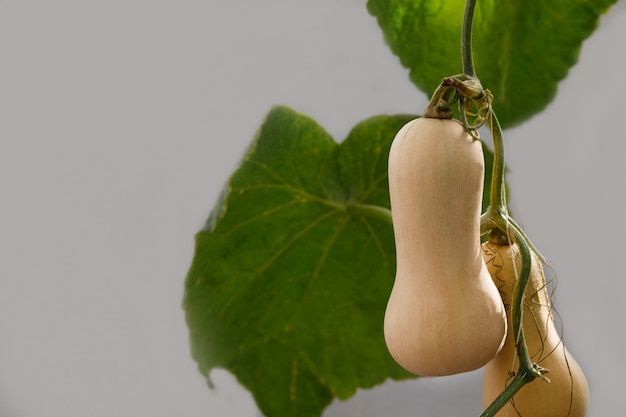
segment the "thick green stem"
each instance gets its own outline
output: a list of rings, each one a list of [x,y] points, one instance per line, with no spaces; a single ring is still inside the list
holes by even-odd
[[[519,372],[515,375],[513,380],[509,383],[504,391],[481,413],[479,417],[491,417],[495,416],[497,412],[505,406],[522,387],[533,380],[535,379],[531,374]]]
[[[474,11],[476,3],[476,0],[466,0],[462,29],[462,40],[461,44],[462,50],[462,58],[463,72],[470,77],[475,78],[475,72],[472,51],[472,32]]]
[[[514,230],[513,231],[521,256],[521,269],[519,273],[519,277],[514,287],[512,298],[511,312],[513,329],[518,357],[520,361],[520,371],[522,370],[532,374],[535,369],[527,349],[522,323],[523,315],[523,309],[524,293],[530,277],[532,262],[532,257],[529,246],[525,237],[520,231]]]

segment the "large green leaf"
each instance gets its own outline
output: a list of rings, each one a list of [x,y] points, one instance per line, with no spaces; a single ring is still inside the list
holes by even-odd
[[[616,0],[566,0],[538,1],[518,0],[496,1],[478,0],[474,20],[473,53],[477,75],[485,88],[490,89],[495,96],[494,106],[503,127],[509,127],[526,119],[545,108],[555,95],[558,82],[566,76],[570,67],[576,63],[582,42],[596,29],[599,18]],[[465,0],[368,0],[368,9],[377,19],[387,42],[404,66],[410,69],[411,80],[430,96],[443,77],[462,72],[460,42]]]
[[[394,362],[386,350],[382,333],[382,323],[386,301],[393,283],[395,258],[392,226],[388,222],[355,214],[350,207],[361,204],[389,207],[387,176],[387,154],[393,135],[413,116],[380,116],[369,119],[356,126],[340,146],[314,121],[285,107],[276,107],[270,112],[238,169],[233,175],[205,227],[196,237],[196,254],[187,278],[184,306],[191,335],[192,354],[205,376],[215,367],[227,368],[252,392],[261,410],[268,416],[318,416],[334,397],[348,398],[360,387],[371,387],[389,378],[399,379],[412,377]]]

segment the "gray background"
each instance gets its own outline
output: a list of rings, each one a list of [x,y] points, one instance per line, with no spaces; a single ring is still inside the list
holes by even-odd
[[[226,371],[213,372],[217,388],[211,392],[191,361],[181,302],[184,278],[193,252],[193,235],[202,225],[219,192],[270,106],[281,102],[315,118],[340,140],[356,122],[379,113],[420,112],[428,99],[408,82],[407,74],[385,45],[375,21],[365,10],[365,0],[267,0],[263,1],[163,0],[0,0],[0,417],[221,416],[252,417],[259,415],[250,396]],[[560,86],[558,96],[546,111],[519,127],[505,132],[512,209],[534,242],[549,259],[559,279],[556,304],[564,320],[567,345],[586,371],[592,390],[591,416],[625,416],[624,267],[626,144],[624,129],[626,10],[622,1],[602,21],[601,28],[584,45],[580,60]],[[481,411],[479,371],[454,377],[386,384],[329,407],[324,416],[472,416]]]

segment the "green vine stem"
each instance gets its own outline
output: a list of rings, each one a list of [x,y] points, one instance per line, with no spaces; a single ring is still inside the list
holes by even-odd
[[[485,234],[494,229],[498,229],[503,233],[508,236],[513,232],[518,234],[542,263],[547,262],[541,254],[526,236],[521,228],[509,215],[506,200],[504,146],[502,129],[495,113],[492,110],[487,121],[492,136],[494,157],[492,171],[492,181],[490,187],[490,205],[481,217],[481,234]]]
[[[503,240],[509,244],[517,243],[521,257],[521,268],[519,278],[514,287],[511,311],[512,330],[515,337],[517,353],[520,364],[515,377],[505,389],[485,410],[479,417],[492,417],[525,385],[538,377],[547,380],[543,375],[547,371],[532,362],[526,345],[522,323],[524,293],[530,276],[532,261],[532,251],[536,254],[539,262],[544,262],[544,259],[514,220],[509,216],[506,199],[505,186],[505,174],[504,149],[502,129],[494,112],[491,110],[487,121],[492,136],[494,151],[494,159],[492,171],[492,181],[490,191],[490,205],[481,218],[481,233],[490,233],[490,238],[496,235],[504,236]]]
[[[472,32],[474,11],[476,3],[476,0],[466,0],[462,29],[462,40],[461,45],[463,73],[469,77],[475,78],[475,72],[472,51]]]
[[[518,371],[513,380],[508,384],[506,389],[483,411],[479,417],[492,417],[509,402],[514,395],[525,385],[534,379],[529,373],[523,373]]]

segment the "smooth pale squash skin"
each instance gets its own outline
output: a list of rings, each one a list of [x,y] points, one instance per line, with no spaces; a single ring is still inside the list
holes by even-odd
[[[384,332],[388,350],[397,362],[408,371],[423,376],[439,376],[455,374],[480,368],[493,358],[503,345],[506,332],[506,315],[500,296],[488,273],[481,254],[479,230],[484,171],[484,161],[481,143],[473,139],[458,121],[427,118],[420,118],[410,122],[400,130],[393,141],[389,156],[389,187],[396,248],[397,266],[395,281],[385,313]]]
[[[522,325],[531,360],[549,371],[545,376],[551,380],[549,384],[539,378],[525,385],[513,398],[509,403],[498,412],[497,417],[513,416],[532,417],[584,417],[587,411],[589,394],[588,385],[581,368],[564,346],[554,324],[543,268],[533,253],[531,275],[525,292]],[[502,246],[487,242],[482,245],[483,255],[489,270],[502,295],[507,311],[509,310],[517,274],[521,266],[518,245]],[[513,334],[508,334],[503,350],[484,368],[483,401],[485,408],[502,392],[510,378],[510,371],[516,372],[519,366]]]

